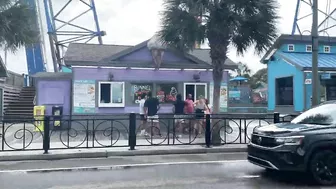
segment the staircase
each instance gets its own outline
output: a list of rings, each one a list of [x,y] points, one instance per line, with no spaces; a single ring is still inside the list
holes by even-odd
[[[35,87],[23,87],[21,90],[19,95],[17,99],[13,101],[9,104],[8,105],[4,111],[4,119],[7,120],[9,119],[14,121],[20,119],[33,119],[34,100],[35,94]]]

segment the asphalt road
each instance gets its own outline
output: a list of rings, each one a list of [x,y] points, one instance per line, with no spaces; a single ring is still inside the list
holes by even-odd
[[[225,188],[254,189],[267,189],[272,188],[281,189],[328,188],[313,185],[308,176],[295,173],[282,173],[268,172],[245,161],[246,154],[243,153],[229,154],[178,155],[154,156],[119,157],[104,159],[64,160],[56,161],[18,162],[4,162],[0,163],[0,189],[118,189],[150,188],[161,189],[212,189]],[[82,171],[54,171],[57,169],[69,168],[74,169],[86,167],[112,167],[117,165],[121,166],[117,169],[112,170]],[[35,172],[39,169],[49,170],[52,172]]]

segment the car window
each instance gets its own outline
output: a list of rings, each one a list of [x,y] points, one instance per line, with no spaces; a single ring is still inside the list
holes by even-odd
[[[324,125],[329,125],[336,124],[336,104],[325,104],[308,110],[297,117],[291,121],[291,123],[300,124],[305,124]]]

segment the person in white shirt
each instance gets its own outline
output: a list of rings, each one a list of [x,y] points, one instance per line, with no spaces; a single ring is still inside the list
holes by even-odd
[[[147,94],[146,93],[142,93],[141,96],[141,100],[139,102],[139,111],[141,123],[139,130],[140,128],[140,135],[145,135],[149,133],[146,132],[147,124],[147,119],[145,115],[145,111],[144,106],[147,96]]]

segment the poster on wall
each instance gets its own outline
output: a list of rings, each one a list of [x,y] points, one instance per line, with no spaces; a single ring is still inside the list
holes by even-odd
[[[220,103],[219,101],[220,112],[227,112],[228,110],[228,94],[227,85],[226,83],[222,83],[221,85],[220,92]],[[213,98],[214,86],[212,82],[211,81],[209,88],[210,88],[209,95],[210,101],[209,101],[212,106],[213,106]]]
[[[95,80],[76,80],[74,81],[73,92],[73,109],[74,113],[79,113],[83,114],[88,113],[95,113]]]
[[[149,91],[152,91],[152,85],[150,84],[136,84],[132,85],[132,92],[131,96],[132,95],[134,99],[134,103],[138,104],[139,102],[140,104],[141,96],[143,93],[148,94]]]

